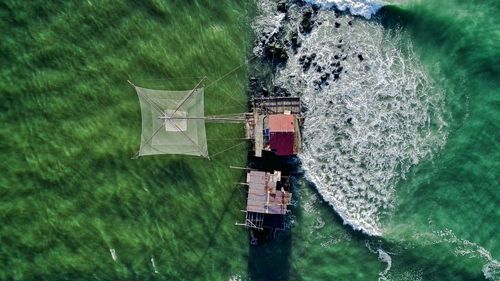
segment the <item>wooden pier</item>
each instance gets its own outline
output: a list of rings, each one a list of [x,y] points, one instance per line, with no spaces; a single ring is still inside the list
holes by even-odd
[[[280,114],[284,112],[288,111],[292,114],[301,115],[301,106],[300,97],[269,97],[267,98],[256,98],[252,100],[252,106],[254,110],[258,110],[262,113],[265,112],[269,114]]]
[[[282,177],[280,170],[272,173],[252,170],[247,172],[248,195],[247,200],[245,223],[236,223],[236,225],[241,225],[251,229],[262,230],[265,228],[283,230],[284,228],[284,217],[288,211],[287,207],[291,202],[292,193],[289,192],[289,187],[288,177]]]

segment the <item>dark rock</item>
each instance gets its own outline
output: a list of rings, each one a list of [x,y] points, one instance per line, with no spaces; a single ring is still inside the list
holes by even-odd
[[[312,30],[314,21],[313,22],[312,15],[313,15],[312,11],[308,10],[309,11],[305,11],[303,14],[302,20],[299,27],[299,31],[302,33],[308,33]]]
[[[326,81],[328,79],[329,75],[330,74],[326,73],[322,75],[321,78],[322,81]]]
[[[342,48],[342,45],[337,45],[338,50],[339,49]]]
[[[309,59],[305,61],[303,65],[304,72],[305,71],[306,71],[310,68],[311,64],[311,62]]]
[[[316,66],[317,64],[318,63],[314,62],[313,61],[312,66]]]
[[[282,96],[287,97],[292,95],[284,88],[277,86],[276,85],[273,89],[274,94],[277,96]]]
[[[352,124],[352,118],[350,117],[349,118],[348,117],[346,121],[348,122],[346,123]]]
[[[312,53],[310,57],[313,59],[316,58],[316,53]]]
[[[269,44],[265,46],[264,51],[264,56],[269,60],[275,63],[283,63],[287,61],[289,57],[284,47],[282,46],[278,43],[272,43],[274,44]]]
[[[338,28],[342,25],[340,23],[336,22],[335,23],[335,28]]]
[[[291,33],[291,37],[290,40],[292,44],[292,48],[295,50],[299,47],[300,47],[299,39],[297,31],[295,31]]]
[[[249,78],[249,85],[250,89],[254,91],[254,89],[255,91],[258,85],[258,79],[252,76],[252,77]]]
[[[363,61],[364,59],[362,55],[363,54],[358,54],[358,56],[357,56],[360,61]]]
[[[340,75],[338,73],[334,73],[336,74],[333,74],[333,79],[336,80],[340,78]]]
[[[338,67],[336,70],[336,72],[340,72],[338,73],[342,72],[343,68],[342,66]]]
[[[317,66],[316,69],[317,72],[321,72],[322,70],[321,66]]]
[[[334,55],[334,59],[338,60],[339,58],[339,56],[338,55]]]
[[[265,97],[268,97],[269,96],[269,92],[267,88],[263,87],[260,91],[260,94]]]
[[[286,13],[287,11],[287,2],[286,0],[282,0],[280,1],[279,1],[277,5],[277,9],[279,12]]]
[[[352,26],[352,21],[348,21],[348,25],[351,26]]]

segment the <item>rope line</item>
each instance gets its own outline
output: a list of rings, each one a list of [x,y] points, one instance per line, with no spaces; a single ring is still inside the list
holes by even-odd
[[[216,153],[210,156],[211,157],[213,158],[214,157],[220,154],[236,147],[246,143],[246,141],[242,141],[244,142],[241,142],[235,145],[223,150]]]
[[[208,138],[207,141],[228,141],[243,140],[249,140],[246,138],[219,138],[221,139]]]
[[[208,84],[205,88],[209,88],[209,87],[225,78],[237,70],[246,65],[251,61],[258,57],[256,56],[258,55],[254,55],[254,56],[247,60],[243,63],[231,70],[214,81]]]

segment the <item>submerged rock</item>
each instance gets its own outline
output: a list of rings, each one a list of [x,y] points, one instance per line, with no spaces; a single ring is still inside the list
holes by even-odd
[[[300,45],[298,34],[298,32],[297,31],[293,31],[291,34],[290,38],[291,44],[292,49],[296,52],[296,49],[301,46]]]
[[[262,89],[261,87],[260,94],[261,95],[265,97],[268,97],[269,96],[269,92],[267,88],[263,87]]]
[[[279,12],[286,13],[287,11],[288,6],[287,5],[287,1],[285,0],[280,0],[277,5],[277,9]]]
[[[264,54],[265,58],[275,63],[285,63],[288,59],[289,57],[285,49],[281,44],[277,43],[273,43],[265,46],[264,50]]]
[[[275,96],[279,96],[288,97],[292,95],[288,92],[288,90],[282,87],[278,86],[274,86],[273,91]]]
[[[314,22],[314,21],[312,18],[313,12],[309,10],[307,12],[306,10],[303,14],[302,20],[299,27],[299,31],[302,33],[308,33],[312,30]]]

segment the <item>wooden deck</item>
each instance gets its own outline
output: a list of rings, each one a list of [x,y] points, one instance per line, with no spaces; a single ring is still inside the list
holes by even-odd
[[[294,154],[297,154],[302,151],[302,147],[301,130],[301,121],[302,123],[301,117],[299,117],[295,116],[294,129],[295,134],[294,135]]]
[[[247,174],[247,182],[249,187],[248,192],[247,205],[246,212],[251,212],[269,214],[276,214],[285,215],[287,211],[287,205],[290,204],[291,198],[291,193],[283,190],[277,189],[277,184],[281,179],[281,172],[276,172],[273,174],[260,171],[252,171]]]
[[[292,115],[293,114],[301,114],[301,108],[300,97],[273,97],[271,98],[256,98],[252,100],[254,111],[259,111],[266,112],[270,114],[281,114],[286,111],[290,111]]]
[[[263,138],[264,138],[263,134],[264,124],[264,120],[265,116],[261,115],[256,112],[254,112],[254,114],[256,122],[254,129],[254,136],[255,144],[254,142],[255,148],[255,156],[258,157],[262,157],[262,150],[264,149],[263,142]]]

